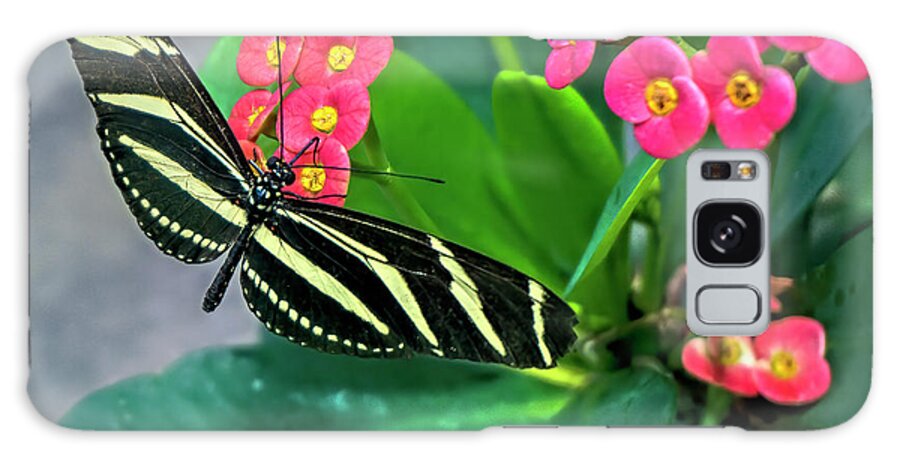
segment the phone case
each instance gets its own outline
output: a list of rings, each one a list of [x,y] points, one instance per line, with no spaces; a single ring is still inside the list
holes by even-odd
[[[474,430],[507,425],[732,426],[755,430],[810,430],[841,425],[862,407],[870,385],[872,353],[872,105],[868,72],[857,54],[841,42],[817,37],[633,37],[611,40],[539,40],[520,37],[271,37],[79,37],[53,45],[38,57],[30,72],[30,397],[41,415],[66,427],[97,430],[151,429]],[[685,171],[688,154],[703,147],[764,150],[771,168],[771,324],[757,337],[696,337],[685,326]]]

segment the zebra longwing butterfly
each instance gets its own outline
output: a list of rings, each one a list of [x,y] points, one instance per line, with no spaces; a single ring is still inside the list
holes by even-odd
[[[186,263],[206,263],[229,251],[202,304],[208,312],[216,308],[234,272],[239,269],[241,287],[249,308],[269,330],[296,343],[326,352],[371,357],[407,357],[417,353],[443,357],[504,364],[516,367],[551,368],[574,342],[575,316],[567,304],[540,283],[488,257],[420,231],[351,210],[282,196],[281,188],[295,180],[291,165],[278,157],[269,158],[268,171],[256,172],[249,164],[225,120],[185,58],[169,37],[88,37],[69,40],[72,55],[98,119],[97,131],[115,183],[143,232],[164,253]]]

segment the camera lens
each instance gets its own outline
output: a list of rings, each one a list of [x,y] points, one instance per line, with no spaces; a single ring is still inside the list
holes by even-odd
[[[701,205],[695,214],[694,241],[696,255],[708,265],[750,265],[760,256],[763,233],[761,215],[756,207],[746,202],[711,202]]]
[[[715,249],[721,253],[724,253],[739,246],[742,238],[742,227],[739,222],[732,219],[727,219],[717,223],[713,228],[710,235]]]

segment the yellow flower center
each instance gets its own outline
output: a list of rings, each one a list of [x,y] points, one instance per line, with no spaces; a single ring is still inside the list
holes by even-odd
[[[257,106],[253,111],[247,118],[249,125],[253,125],[255,121],[261,114],[265,109],[265,106]]]
[[[645,99],[648,107],[656,116],[664,116],[670,113],[677,107],[678,101],[678,91],[668,79],[661,78],[653,80],[645,89]]]
[[[268,48],[266,52],[266,56],[267,62],[270,66],[274,68],[278,67],[279,63],[282,59],[286,48],[286,43],[283,39],[279,38],[271,43]]]
[[[301,170],[300,180],[302,187],[307,191],[311,193],[318,193],[324,188],[326,180],[326,174],[324,168],[314,167],[306,167]]]
[[[354,50],[344,45],[334,45],[329,51],[327,59],[328,64],[331,70],[337,72],[342,72],[349,68],[355,58],[355,54]]]
[[[721,365],[728,366],[736,364],[740,359],[743,351],[739,342],[732,338],[722,338],[721,351],[719,358],[719,362]]]
[[[731,77],[726,86],[726,91],[732,103],[737,107],[746,109],[753,106],[758,103],[761,97],[761,90],[758,83],[747,74],[740,72]]]
[[[770,361],[771,372],[780,379],[791,379],[797,374],[798,368],[796,360],[792,354],[784,351],[779,351],[773,355]]]
[[[313,128],[322,133],[329,134],[333,131],[338,121],[338,114],[336,109],[330,106],[323,106],[314,111],[311,117],[311,124]]]

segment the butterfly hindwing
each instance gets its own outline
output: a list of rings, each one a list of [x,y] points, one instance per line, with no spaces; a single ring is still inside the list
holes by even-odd
[[[97,130],[115,182],[142,230],[165,253],[188,263],[206,262],[219,256],[234,240],[247,222],[247,215],[240,203],[248,191],[247,177],[249,170],[224,119],[176,46],[167,38],[135,37],[86,37],[69,40],[73,57],[98,120]]]
[[[260,227],[252,236],[241,275],[246,298],[269,329],[325,351],[382,356],[389,347],[392,353],[408,351],[444,357],[509,364],[518,367],[550,367],[574,342],[574,314],[565,303],[536,281],[490,258],[419,231],[348,210],[306,202],[292,202],[276,212],[270,224]],[[360,353],[358,344],[362,343],[366,353]]]

